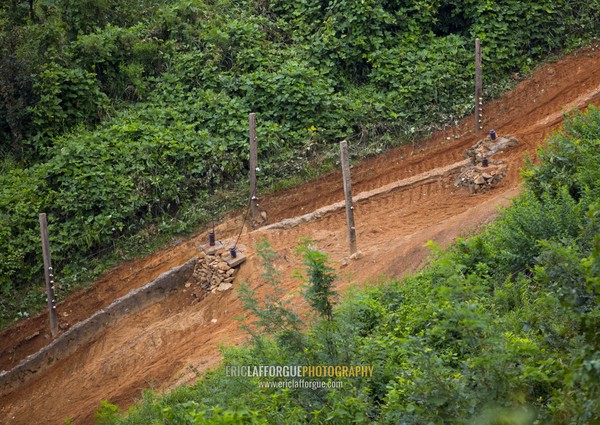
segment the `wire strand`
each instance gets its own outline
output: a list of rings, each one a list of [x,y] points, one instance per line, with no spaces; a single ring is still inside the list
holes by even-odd
[[[242,223],[240,231],[238,235],[235,243],[232,248],[235,250],[243,232],[244,227],[246,223],[251,209],[252,203],[255,197],[256,192],[256,188],[253,193],[251,195],[249,201],[247,210]]]

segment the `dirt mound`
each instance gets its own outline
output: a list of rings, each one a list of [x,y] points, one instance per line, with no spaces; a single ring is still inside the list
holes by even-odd
[[[468,165],[462,154],[479,140],[472,131],[473,118],[466,119],[457,126],[440,132],[430,139],[419,144],[401,147],[357,165],[352,170],[358,245],[363,254],[361,259],[348,260],[344,210],[330,207],[343,200],[341,172],[335,172],[295,189],[264,197],[260,206],[268,212],[269,224],[323,210],[289,227],[273,226],[245,233],[240,240],[247,248],[247,261],[238,271],[234,282],[246,281],[260,293],[258,259],[252,248],[261,238],[267,238],[279,256],[275,266],[283,272],[288,295],[302,311],[303,301],[295,291],[299,284],[291,272],[301,264],[293,250],[300,237],[311,237],[339,269],[341,290],[373,277],[400,276],[421,266],[428,255],[423,243],[433,239],[443,245],[478,228],[495,217],[498,205],[506,205],[519,191],[519,171],[524,154],[533,155],[545,137],[561,124],[564,111],[600,103],[600,51],[590,48],[538,69],[531,78],[497,101],[484,106],[484,125],[504,135],[511,134],[519,140],[519,144],[492,157],[506,166],[505,174],[486,190],[471,194],[467,188],[454,186],[462,167]],[[196,379],[202,372],[220,363],[219,344],[242,344],[246,338],[235,319],[244,313],[235,291],[209,292],[200,302],[192,294],[192,288],[183,286],[163,301],[120,320],[76,352],[30,382],[0,400],[0,419],[6,424],[62,424],[67,417],[78,423],[92,423],[94,411],[104,398],[123,407],[130,404],[148,387],[164,389]],[[198,247],[208,240],[206,233],[185,241],[179,241],[149,257],[126,263],[108,273],[91,288],[73,296],[58,306],[62,322],[71,325],[90,316],[119,297],[157,277],[161,273],[198,255]],[[46,317],[40,314],[0,333],[0,369],[10,369],[26,356],[38,350],[49,342]],[[240,218],[233,218],[216,227],[220,238],[234,237],[241,224]]]

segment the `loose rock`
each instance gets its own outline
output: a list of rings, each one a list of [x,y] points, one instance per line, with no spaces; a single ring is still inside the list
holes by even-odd
[[[225,291],[231,289],[233,285],[231,284],[233,283],[223,282],[217,287],[217,291]]]

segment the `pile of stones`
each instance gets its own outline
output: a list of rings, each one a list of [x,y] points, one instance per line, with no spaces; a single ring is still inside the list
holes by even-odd
[[[492,186],[500,181],[506,174],[508,168],[506,164],[494,164],[490,162],[487,167],[479,166],[470,166],[464,167],[461,173],[455,182],[455,186],[463,186],[468,188],[471,193],[479,192],[488,189]]]
[[[198,257],[198,261],[194,269],[191,281],[186,284],[186,288],[192,287],[192,295],[196,298],[201,299],[211,292],[231,290],[240,265],[245,261],[246,257],[240,252],[236,252],[236,257],[232,257],[229,250],[224,247],[222,242],[213,247],[202,246]]]
[[[463,156],[470,159],[470,164],[463,168],[455,183],[456,187],[463,186],[468,188],[471,193],[483,191],[488,189],[501,180],[506,174],[508,169],[508,165],[499,160],[490,159],[494,154],[504,151],[518,144],[517,138],[511,137],[500,137],[492,140],[489,135],[486,139],[480,140],[473,146],[465,151]]]

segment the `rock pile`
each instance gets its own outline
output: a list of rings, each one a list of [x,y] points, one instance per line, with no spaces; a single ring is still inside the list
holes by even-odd
[[[199,253],[199,260],[194,271],[193,276],[200,285],[208,292],[215,290],[223,291],[231,288],[237,269],[230,267],[227,262],[222,259],[222,254],[209,255],[203,252]]]
[[[478,192],[489,188],[501,180],[506,174],[508,168],[506,164],[499,163],[501,164],[489,164],[488,167],[476,166],[468,166],[464,168],[455,182],[455,186],[463,186],[468,187],[471,193]]]
[[[517,138],[511,137],[502,137],[492,140],[488,138],[480,140],[473,146],[465,151],[463,156],[470,159],[470,165],[464,167],[455,182],[455,186],[461,186],[468,187],[470,192],[473,193],[488,189],[502,179],[507,173],[508,166],[501,161],[489,159],[495,154],[508,149],[518,144]]]
[[[511,136],[509,137],[501,137],[491,140],[488,135],[488,138],[478,141],[475,145],[468,149],[463,154],[463,156],[470,159],[473,166],[480,164],[486,159],[488,159],[495,154],[499,152],[504,151],[514,146],[518,145],[517,139]]]
[[[186,284],[187,289],[193,286],[192,294],[195,298],[202,299],[208,294],[218,291],[225,291],[231,289],[238,270],[237,266],[241,263],[240,259],[246,259],[242,256],[233,260],[228,253],[226,254],[224,249],[218,250],[210,250],[208,253],[203,251],[199,253],[198,260],[193,273],[191,281]]]

